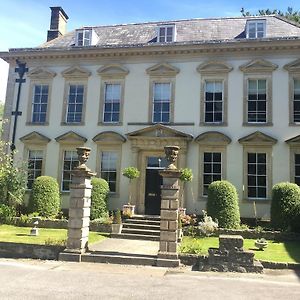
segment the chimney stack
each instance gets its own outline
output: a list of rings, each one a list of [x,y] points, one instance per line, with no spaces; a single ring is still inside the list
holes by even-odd
[[[49,29],[48,31],[47,38],[47,42],[52,40],[66,33],[66,27],[67,21],[69,18],[65,12],[62,8],[63,7],[50,7],[51,11],[50,31]]]

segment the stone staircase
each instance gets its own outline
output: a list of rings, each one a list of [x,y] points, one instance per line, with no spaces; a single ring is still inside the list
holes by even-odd
[[[160,216],[140,215],[134,215],[134,217],[125,220],[122,230],[121,234],[111,234],[111,238],[133,239],[137,240],[141,240],[160,241]]]

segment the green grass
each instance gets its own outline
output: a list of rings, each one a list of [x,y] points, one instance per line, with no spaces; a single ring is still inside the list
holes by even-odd
[[[0,225],[0,242],[11,242],[18,243],[37,244],[44,245],[46,241],[51,244],[55,244],[67,239],[67,229],[57,229],[39,228],[39,236],[30,236],[30,227],[19,227],[8,225]],[[89,245],[100,241],[106,238],[108,234],[96,232],[90,232],[89,237]]]
[[[268,247],[263,251],[257,249],[254,244],[256,239],[244,239],[244,250],[251,250],[255,252],[255,258],[261,260],[276,262],[300,263],[300,241],[293,241],[279,242],[271,240],[268,241]],[[213,247],[218,248],[219,242],[217,237],[196,238],[188,237],[184,237],[182,242],[180,246],[180,252],[183,253],[202,254],[208,255],[208,248]]]

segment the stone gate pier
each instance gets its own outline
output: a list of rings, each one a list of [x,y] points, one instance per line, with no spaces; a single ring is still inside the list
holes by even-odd
[[[174,164],[178,155],[179,147],[175,146],[166,146],[165,149],[166,157],[169,163],[169,164],[164,170],[160,171],[160,174],[163,178],[163,184],[161,188],[161,213],[160,236],[160,241],[157,262],[157,266],[166,267],[178,267],[180,263],[177,250],[178,244],[178,226],[179,192],[179,178],[181,173]]]

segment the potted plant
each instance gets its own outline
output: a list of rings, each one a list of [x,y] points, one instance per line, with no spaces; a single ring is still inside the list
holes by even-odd
[[[128,167],[122,170],[122,175],[128,178],[129,180],[129,202],[127,206],[129,206],[128,209],[130,209],[130,205],[132,210],[133,208],[132,214],[134,214],[134,210],[135,206],[130,204],[132,199],[132,193],[131,188],[132,190],[132,183],[131,185],[132,180],[139,177],[140,176],[140,172],[137,168],[133,167]]]
[[[191,182],[193,178],[193,174],[191,169],[187,168],[184,168],[180,170],[181,172],[181,174],[179,178],[183,183],[182,189],[181,190],[180,201],[180,205],[183,205],[183,199],[185,187],[185,185],[187,182]],[[193,195],[193,190],[192,193]]]
[[[120,234],[122,230],[122,221],[121,214],[120,210],[115,211],[117,212],[113,212],[113,216],[112,233],[115,234]]]
[[[135,205],[131,205],[129,202],[128,204],[124,204],[123,207],[123,209],[122,214],[123,218],[130,218],[134,215],[135,211]]]

